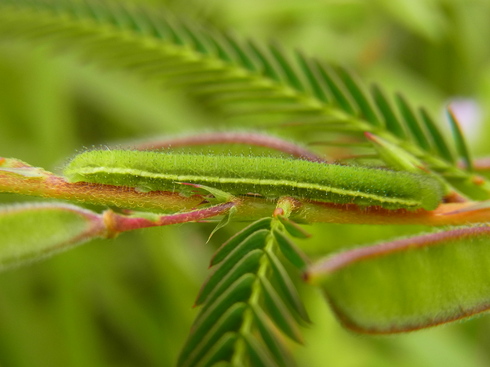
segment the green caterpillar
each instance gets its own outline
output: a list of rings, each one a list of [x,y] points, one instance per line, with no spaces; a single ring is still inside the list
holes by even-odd
[[[187,188],[179,183],[199,184],[215,188],[236,195],[254,193],[272,199],[284,196],[288,196],[315,201],[338,203],[352,203],[362,206],[380,206],[387,209],[435,209],[442,200],[443,190],[438,180],[429,176],[396,171],[319,163],[307,161],[267,157],[215,156],[122,150],[96,150],[85,152],[75,157],[65,168],[64,174],[70,182],[85,182],[134,187],[147,191],[166,191],[183,192]]]

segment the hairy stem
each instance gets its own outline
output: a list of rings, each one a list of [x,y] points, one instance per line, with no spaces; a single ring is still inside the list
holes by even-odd
[[[202,195],[194,195],[187,197],[174,192],[161,191],[141,192],[136,189],[128,187],[86,183],[69,183],[63,178],[38,168],[32,167],[18,160],[4,158],[0,163],[0,192],[16,193],[25,195],[67,200],[100,205],[108,205],[122,208],[140,210],[151,210],[161,212],[168,212],[189,211],[206,202]],[[384,224],[420,224],[437,226],[448,225],[459,225],[463,223],[478,223],[490,221],[490,208],[470,202],[442,204],[435,210],[429,211],[421,209],[413,211],[402,209],[394,210],[384,209],[377,206],[365,207],[360,207],[354,204],[341,204],[317,202],[296,199],[300,204],[295,207],[291,214],[292,220],[305,222]],[[276,201],[254,196],[242,196],[237,204],[233,220],[244,221],[250,221],[269,216],[276,208]]]

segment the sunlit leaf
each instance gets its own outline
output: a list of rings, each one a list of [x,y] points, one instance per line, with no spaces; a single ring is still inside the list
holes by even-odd
[[[38,203],[0,207],[0,231],[1,235],[0,248],[0,270],[24,263],[38,260],[73,247],[92,239],[106,236],[106,229],[101,216],[90,211],[71,205],[53,203],[39,204]]]
[[[323,286],[330,304],[346,326],[360,332],[371,333],[394,333],[418,329],[460,319],[487,310],[490,306],[490,256],[489,252],[490,228],[486,226],[455,229],[444,232],[434,233],[356,249],[337,254],[312,266],[307,274],[311,282],[318,283]]]

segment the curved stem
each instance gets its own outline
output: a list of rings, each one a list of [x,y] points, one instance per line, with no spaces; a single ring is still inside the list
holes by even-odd
[[[325,162],[325,160],[309,150],[296,144],[277,137],[265,134],[250,132],[211,132],[207,133],[202,133],[178,137],[151,140],[127,146],[137,150],[154,150],[189,146],[210,145],[233,144],[240,144],[264,147],[283,152],[298,158],[315,162]]]

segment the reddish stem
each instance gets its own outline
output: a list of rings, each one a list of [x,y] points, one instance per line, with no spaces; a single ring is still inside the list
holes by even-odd
[[[490,227],[485,227],[462,228],[403,239],[401,239],[376,245],[358,248],[346,251],[333,256],[311,268],[308,273],[307,278],[318,276],[320,274],[328,274],[355,263],[390,254],[416,248],[432,246],[447,243],[448,241],[490,234]]]
[[[490,157],[484,157],[482,158],[478,158],[473,160],[473,164],[476,171],[481,172],[490,171]],[[461,161],[459,162],[458,163],[458,167],[462,169],[466,168],[465,167],[465,163]]]
[[[7,192],[35,196],[63,199],[101,205],[108,205],[139,210],[155,210],[161,212],[171,212],[188,211],[199,206],[203,199],[199,194],[188,197],[182,196],[178,193],[159,191],[143,193],[129,187],[116,186],[86,183],[68,183],[64,179],[53,174],[12,159],[4,159],[0,170],[0,192]],[[490,208],[479,207],[473,202],[443,204],[433,211],[419,210],[411,211],[403,209],[393,210],[384,209],[380,207],[362,207],[352,204],[343,204],[312,202],[307,200],[295,199],[301,204],[292,210],[291,219],[306,222],[348,223],[377,224],[420,224],[436,226],[447,225],[457,225],[490,222]],[[276,207],[274,200],[264,198],[248,196],[242,196],[239,204],[237,204],[235,218],[241,220],[252,220],[271,215]],[[22,171],[12,172],[1,168],[18,168]]]
[[[180,147],[185,146],[208,145],[231,144],[241,144],[265,147],[280,151],[305,160],[316,162],[326,162],[314,153],[300,146],[277,137],[258,133],[246,132],[213,132],[211,133],[202,133],[197,135],[193,135],[181,137],[176,137],[163,140],[157,140],[136,144],[133,148],[139,150],[151,150]]]
[[[141,210],[147,209],[171,211],[188,210],[196,206],[202,201],[202,197],[198,195],[187,197],[183,197],[177,193],[158,191],[143,193],[129,187],[106,185],[90,183],[69,183],[64,178],[54,175],[50,172],[42,171],[43,175],[39,177],[31,177],[0,170],[0,192],[7,192],[33,196],[46,197],[58,199],[63,199],[81,202],[115,206],[123,208],[131,208]]]
[[[156,220],[140,217],[129,217],[115,213],[111,210],[104,211],[104,222],[107,227],[110,236],[112,237],[122,232],[144,228],[190,222],[194,222],[224,214],[236,204],[236,202],[227,202],[202,209],[199,209],[188,212],[160,216]]]

